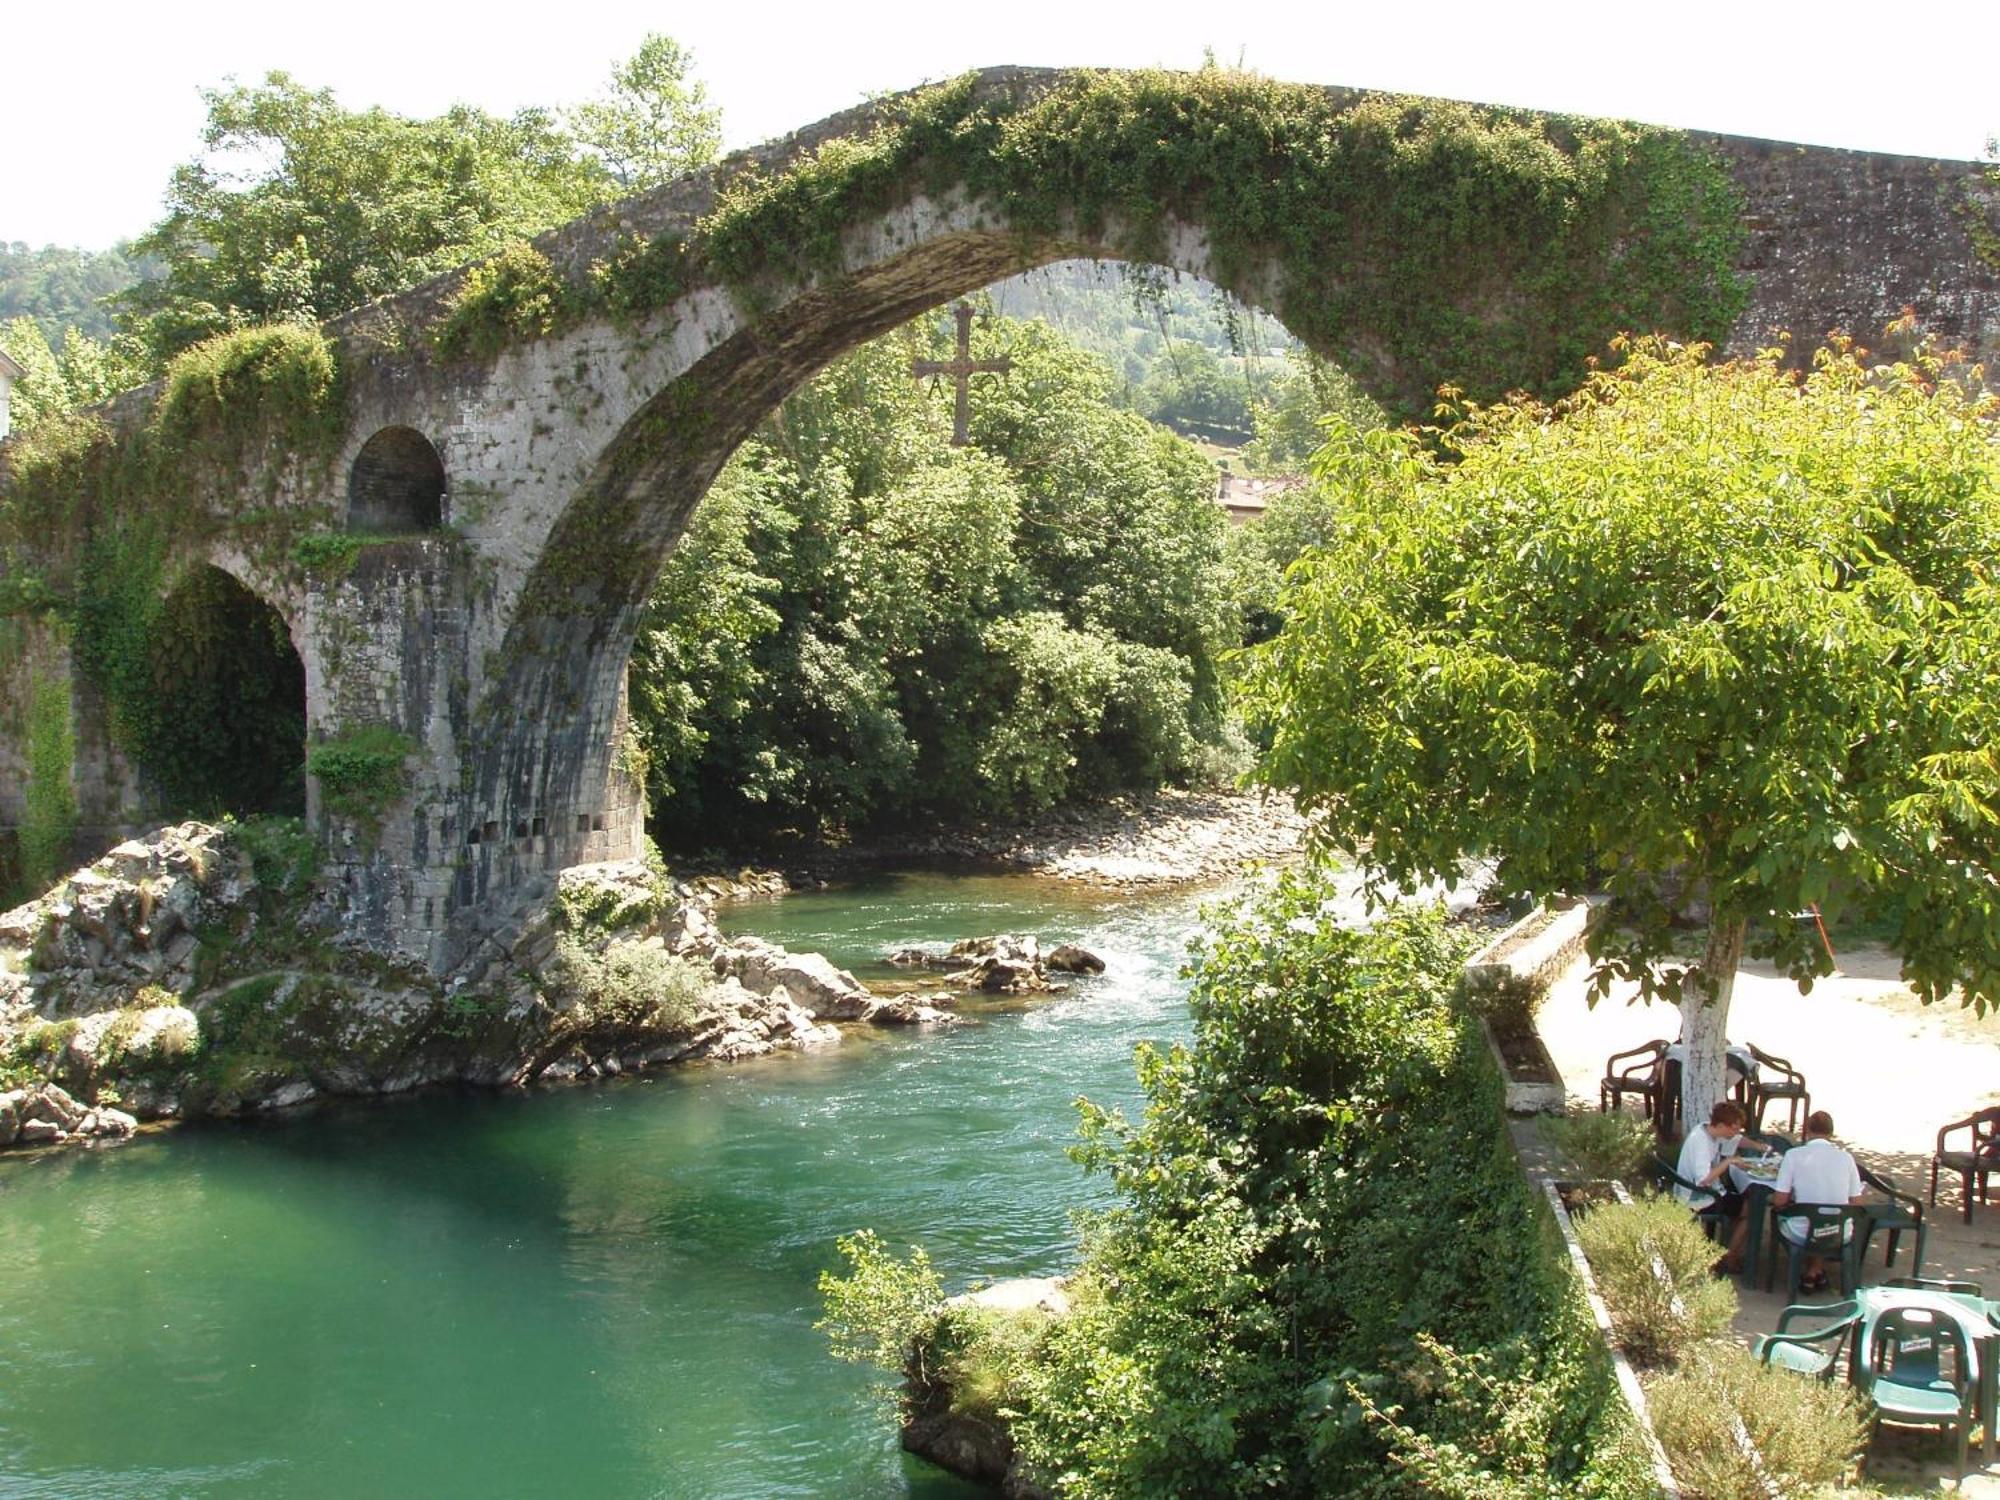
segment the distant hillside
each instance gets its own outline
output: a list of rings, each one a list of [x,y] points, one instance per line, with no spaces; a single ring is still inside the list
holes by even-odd
[[[19,316],[34,317],[52,346],[60,347],[65,328],[72,327],[99,341],[108,340],[115,331],[113,319],[102,299],[149,275],[151,263],[129,256],[123,244],[99,253],[48,245],[36,251],[23,242],[0,243],[0,324]]]

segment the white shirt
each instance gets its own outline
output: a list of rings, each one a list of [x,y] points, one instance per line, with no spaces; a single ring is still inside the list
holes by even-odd
[[[1782,1156],[1774,1189],[1777,1193],[1791,1193],[1796,1203],[1846,1205],[1865,1191],[1853,1156],[1830,1140],[1821,1137],[1810,1139]],[[1801,1218],[1782,1218],[1781,1229],[1789,1239],[1802,1240],[1807,1221]]]
[[[1691,1183],[1701,1183],[1721,1159],[1735,1154],[1737,1140],[1722,1141],[1713,1136],[1706,1124],[1689,1131],[1684,1141],[1676,1169],[1679,1176]],[[1701,1212],[1716,1202],[1716,1195],[1706,1191],[1697,1191],[1676,1185],[1674,1192],[1692,1211]]]

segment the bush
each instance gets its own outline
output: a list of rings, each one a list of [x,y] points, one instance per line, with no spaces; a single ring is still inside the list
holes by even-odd
[[[1616,1180],[1635,1186],[1646,1173],[1655,1149],[1655,1136],[1650,1124],[1616,1112],[1586,1111],[1541,1122],[1544,1139],[1567,1158],[1578,1181]]]
[[[586,1045],[615,1043],[649,1035],[666,1037],[687,1031],[703,1007],[713,983],[711,974],[703,967],[652,946],[616,942],[600,952],[564,936],[547,971],[547,985],[557,997],[570,1003],[561,1009],[558,1030],[566,1040]]]
[[[873,1364],[895,1378],[911,1373],[920,1386],[928,1381],[922,1355],[944,1309],[943,1286],[925,1251],[914,1246],[907,1261],[892,1255],[873,1231],[864,1230],[838,1240],[837,1247],[849,1268],[845,1276],[822,1271],[817,1283],[826,1314],[814,1327],[828,1335],[835,1356],[848,1362]]]
[[[1766,1500],[1767,1495],[1807,1495],[1839,1481],[1851,1466],[1866,1440],[1866,1422],[1857,1396],[1844,1385],[1801,1379],[1796,1374],[1766,1367],[1740,1345],[1719,1342],[1700,1349],[1684,1361],[1681,1369],[1650,1384],[1648,1394],[1655,1429],[1686,1494],[1705,1500]],[[1759,1456],[1756,1461],[1740,1446],[1725,1415],[1734,1411]]]
[[[1695,1345],[1726,1332],[1737,1309],[1733,1286],[1708,1274],[1718,1251],[1683,1204],[1671,1197],[1651,1196],[1600,1207],[1577,1219],[1577,1233],[1612,1315],[1620,1344],[1637,1364],[1657,1365],[1678,1360]]]
[[[1194,965],[1195,1046],[1139,1053],[1148,1109],[1138,1125],[1087,1104],[1080,1162],[1111,1173],[1121,1205],[1088,1224],[1067,1318],[968,1345],[977,1401],[1004,1402],[1017,1449],[1033,1474],[1074,1500],[1142,1495],[1304,1496],[1420,1493],[1423,1484],[1383,1466],[1398,1455],[1451,1446],[1468,1494],[1503,1494],[1510,1473],[1539,1475],[1537,1495],[1613,1494],[1627,1455],[1616,1441],[1608,1362],[1593,1347],[1578,1295],[1506,1141],[1498,1078],[1483,1040],[1453,1000],[1464,943],[1435,910],[1396,909],[1365,934],[1334,926],[1331,886],[1292,874],[1244,911],[1220,921]],[[1486,1374],[1536,1388],[1532,1411],[1472,1398]],[[1492,1362],[1465,1365],[1463,1400],[1452,1402],[1436,1351],[1445,1345]]]
[[[505,347],[553,332],[569,311],[574,298],[547,258],[524,241],[514,241],[468,272],[434,337],[438,351],[448,358],[489,358]]]

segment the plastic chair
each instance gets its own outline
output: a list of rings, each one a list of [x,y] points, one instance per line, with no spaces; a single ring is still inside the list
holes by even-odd
[[[1600,1083],[1600,1108],[1604,1113],[1621,1108],[1623,1096],[1628,1093],[1639,1095],[1644,1101],[1646,1118],[1652,1118],[1661,1062],[1668,1044],[1663,1040],[1656,1039],[1636,1048],[1615,1054],[1607,1060],[1605,1075]],[[1620,1069],[1621,1061],[1632,1065]]]
[[[1971,1223],[1974,1183],[1976,1178],[1979,1200],[1985,1202],[1989,1172],[2000,1168],[2000,1107],[1981,1110],[1965,1119],[1951,1123],[1938,1132],[1930,1172],[1929,1204],[1936,1205],[1940,1168],[1956,1172],[1961,1176],[1964,1221]],[[1969,1147],[1964,1150],[1949,1149],[1948,1137],[1960,1131],[1969,1131]]]
[[[1968,1295],[1984,1299],[1983,1284],[1968,1281],[1925,1278],[1919,1276],[1892,1277],[1879,1284],[1887,1288],[1921,1290],[1945,1294]]]
[[[1691,1210],[1709,1238],[1714,1240],[1722,1236],[1718,1232],[1732,1220],[1722,1209],[1718,1187],[1702,1187],[1681,1176],[1675,1166],[1662,1157],[1656,1157],[1653,1162],[1653,1173],[1656,1184],[1663,1192],[1675,1188],[1683,1188],[1700,1195],[1707,1195],[1713,1200],[1707,1209]]]
[[[1907,1230],[1914,1233],[1913,1256],[1910,1271],[1911,1278],[1921,1277],[1927,1242],[1923,1205],[1915,1195],[1896,1188],[1890,1179],[1856,1163],[1861,1177],[1868,1186],[1885,1195],[1888,1202],[1865,1204],[1866,1227],[1863,1242],[1857,1255],[1857,1263],[1864,1262],[1868,1247],[1877,1231],[1887,1231],[1884,1266],[1894,1267],[1901,1235]]]
[[[1752,1350],[1764,1365],[1782,1368],[1814,1379],[1831,1380],[1840,1367],[1842,1353],[1848,1353],[1852,1375],[1852,1354],[1847,1337],[1860,1326],[1858,1304],[1851,1299],[1831,1304],[1803,1304],[1784,1308],[1779,1316],[1776,1333],[1757,1337]],[[1792,1321],[1804,1317],[1833,1319],[1824,1326],[1797,1334],[1787,1332]]]
[[[1965,1336],[1955,1319],[1931,1308],[1889,1307],[1877,1315],[1867,1341],[1858,1384],[1871,1399],[1870,1436],[1881,1419],[1902,1425],[1937,1426],[1946,1436],[1957,1435],[1957,1477],[1961,1482],[1966,1471],[1969,1436],[1975,1420],[1976,1392]]]
[[[1851,1205],[1791,1204],[1773,1210],[1772,1232],[1768,1236],[1766,1287],[1774,1283],[1777,1251],[1781,1243],[1788,1255],[1788,1301],[1796,1302],[1800,1295],[1805,1261],[1809,1255],[1838,1260],[1840,1268],[1840,1289],[1843,1296],[1851,1296],[1859,1282],[1859,1253],[1865,1233],[1864,1210]],[[1796,1219],[1807,1220],[1805,1242],[1796,1244],[1784,1231],[1783,1226]]]
[[[1757,1078],[1748,1082],[1745,1101],[1749,1119],[1748,1127],[1753,1133],[1760,1129],[1766,1106],[1782,1099],[1788,1106],[1788,1130],[1796,1130],[1800,1116],[1810,1117],[1811,1097],[1804,1076],[1786,1060],[1750,1044],[1747,1049],[1758,1066]]]

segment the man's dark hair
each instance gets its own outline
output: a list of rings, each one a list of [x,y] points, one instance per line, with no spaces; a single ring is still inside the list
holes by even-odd
[[[1823,1110],[1811,1112],[1806,1121],[1806,1134],[1831,1136],[1834,1132],[1834,1124],[1831,1114]]]
[[[1746,1114],[1742,1106],[1731,1100],[1722,1100],[1716,1102],[1712,1108],[1708,1123],[1715,1126],[1731,1126],[1742,1128],[1746,1123]]]

